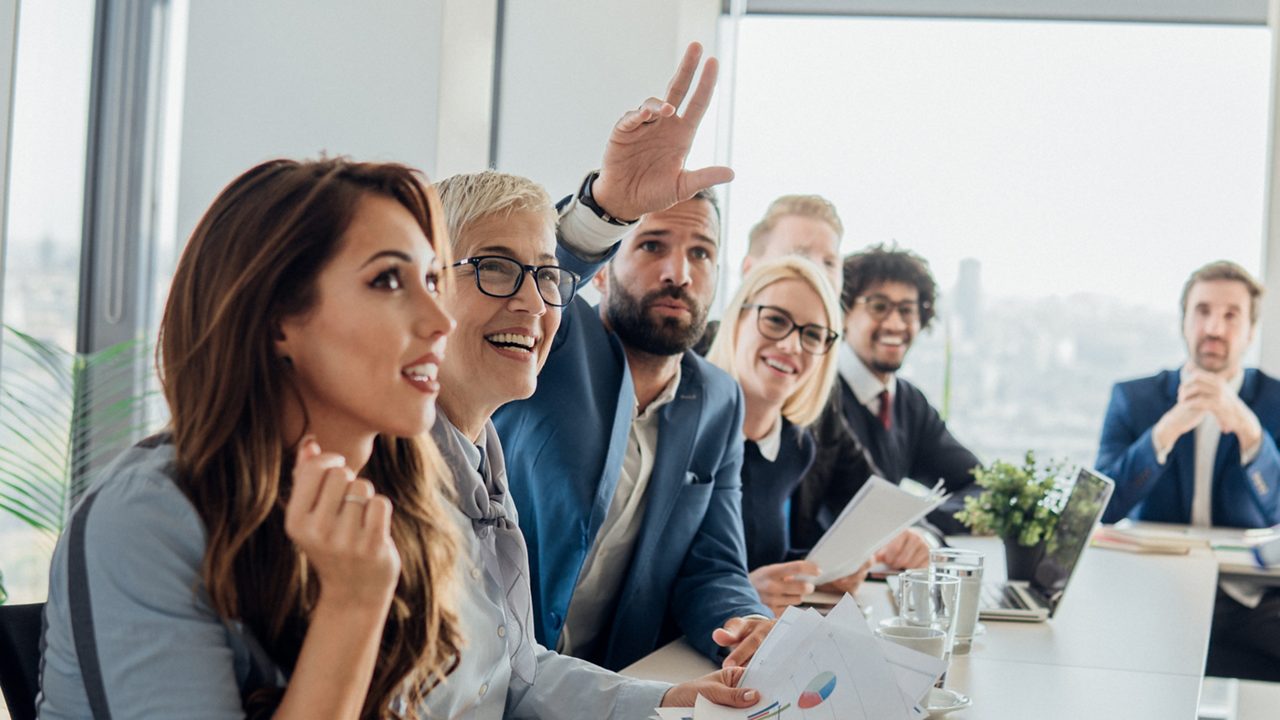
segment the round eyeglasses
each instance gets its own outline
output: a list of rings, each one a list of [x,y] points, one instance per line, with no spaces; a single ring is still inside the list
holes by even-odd
[[[802,350],[813,355],[822,355],[827,353],[840,335],[823,325],[815,324],[798,325],[794,321],[786,310],[773,306],[758,304],[745,305],[744,310],[753,309],[757,310],[757,328],[761,335],[768,339],[777,341],[784,340],[794,332],[798,332]]]
[[[931,306],[927,303],[918,303],[914,301],[908,301],[894,302],[884,295],[874,294],[861,296],[854,301],[854,305],[863,304],[871,317],[877,321],[884,321],[892,312],[896,311],[905,323],[910,324],[918,320],[922,309],[926,310]]]
[[[569,304],[575,295],[580,282],[580,276],[574,272],[555,265],[527,265],[506,256],[487,255],[470,257],[455,262],[451,267],[471,266],[474,270],[477,288],[485,295],[498,298],[513,297],[522,287],[526,273],[532,275],[538,294],[548,306],[563,307]]]

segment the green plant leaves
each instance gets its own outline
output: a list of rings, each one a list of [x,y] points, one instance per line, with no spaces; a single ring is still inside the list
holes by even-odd
[[[156,392],[137,390],[145,385],[144,374],[149,365],[150,345],[140,340],[126,341],[94,353],[78,354],[69,352],[5,325],[2,338],[5,367],[0,381],[0,509],[54,538],[62,529],[73,504],[86,487],[94,469],[145,432],[145,404]]]
[[[1061,478],[1064,465],[1063,461],[1052,461],[1042,466],[1037,464],[1033,451],[1027,451],[1022,466],[999,460],[993,461],[989,466],[974,469],[975,482],[985,490],[978,495],[965,498],[964,508],[955,516],[976,534],[994,534],[1004,538],[1015,538],[1021,546],[1034,546],[1050,538],[1065,499]]]

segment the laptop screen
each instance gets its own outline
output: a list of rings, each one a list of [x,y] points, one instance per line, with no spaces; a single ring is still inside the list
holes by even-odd
[[[1052,615],[1088,541],[1095,525],[1105,508],[1114,486],[1111,480],[1088,469],[1081,468],[1052,536],[1046,545],[1045,551],[1034,572],[1031,586],[1047,603]]]

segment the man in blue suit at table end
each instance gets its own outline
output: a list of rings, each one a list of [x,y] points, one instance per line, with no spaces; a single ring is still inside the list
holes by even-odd
[[[698,63],[692,48],[663,101],[652,99],[619,121],[599,174],[589,174],[580,191],[561,211],[559,262],[584,277],[593,277],[602,299],[596,308],[579,296],[566,308],[533,397],[504,406],[493,417],[504,448],[510,487],[529,549],[536,635],[541,644],[617,671],[682,634],[700,651],[728,666],[745,664],[774,623],[747,577],[741,510],[742,428],[744,408],[740,389],[728,375],[689,350],[702,335],[716,285],[720,237],[719,210],[707,187],[733,177],[728,167],[683,171],[683,162],[714,83],[715,61],[709,60],[684,115],[676,114]],[[630,137],[648,137],[650,147],[664,134],[671,135],[670,153],[649,150],[639,163],[618,162],[631,147]],[[615,224],[617,233],[588,232],[572,222],[574,203],[588,206],[602,222]],[[610,169],[634,165],[633,177],[612,177]]]
[[[1125,517],[1149,521],[1247,528],[1280,525],[1280,455],[1275,440],[1280,431],[1280,382],[1255,369],[1244,369],[1242,360],[1255,334],[1262,286],[1238,264],[1218,260],[1193,272],[1182,293],[1183,333],[1190,359],[1180,369],[1163,371],[1152,377],[1120,383],[1114,387],[1102,432],[1097,468],[1114,479],[1117,486],[1103,519],[1110,523]],[[1206,674],[1280,681],[1280,591],[1241,581],[1220,582]]]

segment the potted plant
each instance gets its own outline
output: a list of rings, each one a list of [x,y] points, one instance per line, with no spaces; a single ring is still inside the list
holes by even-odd
[[[83,354],[68,351],[4,325],[0,339],[3,343],[4,368],[0,378],[0,511],[38,530],[50,547],[62,530],[72,508],[95,470],[142,434],[146,423],[144,406],[157,392],[139,390],[151,354],[147,343],[140,340],[125,341],[98,352]],[[0,603],[5,600],[4,578],[0,574]]]
[[[1021,465],[996,460],[986,467],[974,468],[976,483],[984,490],[979,495],[965,498],[964,508],[955,516],[976,534],[993,534],[1002,538],[1005,546],[1008,578],[1012,580],[1029,580],[1052,534],[1066,496],[1060,478],[1063,464],[1058,461],[1039,466],[1032,451],[1028,451]]]

